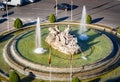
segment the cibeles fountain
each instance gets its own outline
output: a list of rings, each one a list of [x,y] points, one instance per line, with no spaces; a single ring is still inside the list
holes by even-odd
[[[86,9],[84,5],[81,20],[81,22],[66,22],[48,23],[50,22],[45,23],[41,23],[39,18],[37,18],[37,21],[36,26],[32,26],[27,28],[22,28],[24,29],[23,31],[19,30],[14,32],[20,32],[20,33],[11,39],[6,45],[3,50],[3,55],[5,60],[9,65],[12,68],[23,74],[27,75],[34,74],[30,76],[40,79],[46,80],[63,81],[71,81],[72,77],[76,76],[77,77],[81,79],[89,78],[92,77],[100,75],[107,72],[109,70],[113,68],[111,68],[119,59],[119,46],[118,37],[119,33],[116,38],[115,36],[116,32],[110,30],[110,29],[100,25],[96,25],[86,24]],[[90,30],[86,29],[90,28]],[[105,46],[103,45],[106,44]]]

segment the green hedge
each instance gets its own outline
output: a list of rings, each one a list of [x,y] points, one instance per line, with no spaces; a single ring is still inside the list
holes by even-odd
[[[120,35],[120,28],[119,26],[117,31]]]
[[[88,24],[90,24],[92,21],[92,17],[89,15],[87,15],[86,22]]]
[[[81,82],[78,77],[73,77],[72,80],[72,82]]]
[[[14,27],[18,29],[23,27],[23,23],[22,23],[21,19],[17,18],[14,22]]]
[[[56,22],[56,18],[54,14],[50,14],[49,19],[50,23],[52,23]]]
[[[17,75],[16,71],[11,71],[13,72],[10,72],[9,78],[9,82],[20,82],[20,78],[18,74]]]

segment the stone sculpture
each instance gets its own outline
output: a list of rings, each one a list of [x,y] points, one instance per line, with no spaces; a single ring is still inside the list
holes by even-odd
[[[68,24],[68,26],[62,33],[61,30],[60,31],[58,26],[53,27],[55,28],[50,27],[49,29],[49,33],[47,37],[46,36],[46,41],[50,46],[59,51],[66,54],[71,55],[79,53],[81,50],[80,46],[76,43],[78,43],[77,38],[76,38],[72,35],[70,34],[71,28]]]

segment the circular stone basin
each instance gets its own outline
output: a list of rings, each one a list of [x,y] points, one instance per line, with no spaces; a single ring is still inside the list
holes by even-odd
[[[92,29],[88,31],[87,30],[88,39],[84,41],[78,39],[79,44],[82,50],[82,53],[80,53],[73,55],[73,59],[72,63],[73,67],[79,67],[83,65],[86,65],[94,63],[98,61],[99,61],[104,58],[110,54],[111,54],[112,50],[113,50],[113,46],[112,42],[109,38],[109,37],[99,31]],[[50,28],[50,25],[47,25],[43,28],[41,28],[42,42],[42,47],[47,50],[46,52],[40,55],[35,53],[34,54],[35,44],[35,32],[34,30],[30,31],[23,35],[17,40],[16,45],[16,49],[22,57],[26,58],[25,59],[41,65],[48,66],[49,66],[48,59],[50,50],[50,46],[45,42],[45,38],[46,38],[49,32],[48,29],[49,26]],[[58,67],[62,68],[66,67],[69,68],[70,64],[70,56],[69,56],[58,51],[52,48],[51,49],[51,63],[52,67]],[[76,37],[78,37],[79,26],[72,26],[72,31],[70,33],[74,35]],[[59,25],[60,29],[63,30],[65,29],[66,25]],[[83,57],[87,58],[87,60],[83,58]]]

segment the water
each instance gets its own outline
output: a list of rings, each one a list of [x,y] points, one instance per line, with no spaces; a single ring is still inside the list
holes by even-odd
[[[79,33],[80,34],[79,39],[83,40],[87,40],[88,38],[88,37],[85,32],[87,31],[86,24],[86,18],[87,14],[86,11],[86,7],[84,5],[83,7],[81,19],[81,23]]]
[[[36,29],[35,33],[36,31],[35,36],[35,43],[36,47],[34,51],[34,52],[38,54],[41,54],[47,51],[45,49],[41,47],[41,33],[40,20],[38,16],[37,20]]]

